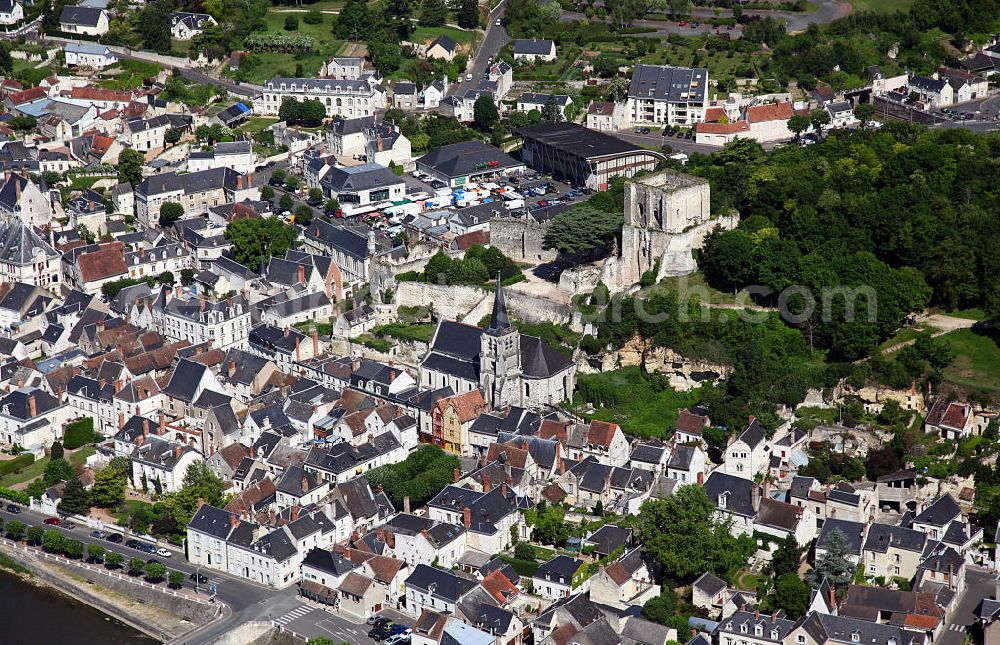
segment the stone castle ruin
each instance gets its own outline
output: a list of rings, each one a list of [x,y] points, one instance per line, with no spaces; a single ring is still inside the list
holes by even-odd
[[[712,219],[710,209],[710,187],[707,180],[671,170],[667,170],[625,181],[624,222],[622,230],[620,251],[605,262],[600,279],[612,292],[626,290],[639,282],[643,274],[658,268],[656,279],[689,274],[698,270],[693,251],[701,247],[707,234],[717,225],[727,229],[734,228],[739,218],[735,215]]]

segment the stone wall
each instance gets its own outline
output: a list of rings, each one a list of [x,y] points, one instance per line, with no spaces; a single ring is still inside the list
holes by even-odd
[[[695,388],[705,381],[716,378],[727,378],[732,370],[732,366],[685,357],[670,348],[654,345],[636,336],[617,351],[607,352],[602,356],[601,371],[610,371],[624,367],[636,365],[642,366],[644,370],[650,373],[659,372],[667,375],[671,386],[680,391],[687,391]],[[591,373],[593,369],[581,369]]]
[[[383,292],[387,289],[393,289],[397,287],[396,275],[408,272],[422,272],[431,258],[442,249],[434,243],[428,242],[419,242],[409,246],[408,253],[405,257],[394,259],[382,257],[375,261],[370,281],[371,293],[376,302],[381,301]],[[455,251],[444,251],[454,257],[461,257],[464,253]]]
[[[281,629],[270,622],[256,621],[250,621],[236,627],[214,641],[211,645],[301,645],[307,641],[287,631]]]
[[[442,285],[403,281],[397,284],[395,295],[395,302],[397,306],[425,306],[432,305],[434,313],[438,318],[463,321],[466,316],[489,292],[481,288],[462,285]],[[479,321],[465,321],[474,324]]]
[[[525,262],[547,262],[554,261],[557,256],[556,251],[542,249],[542,242],[544,235],[552,220],[539,222],[531,216],[517,217],[508,216],[495,218],[490,223],[490,245],[499,249],[514,261]]]

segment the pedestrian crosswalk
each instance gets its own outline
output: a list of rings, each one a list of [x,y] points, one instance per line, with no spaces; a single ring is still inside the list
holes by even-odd
[[[290,623],[314,611],[316,608],[305,605],[300,605],[273,621],[283,626],[286,626]]]
[[[960,632],[964,633],[966,630],[966,626],[958,624],[952,624],[948,626],[948,631]]]

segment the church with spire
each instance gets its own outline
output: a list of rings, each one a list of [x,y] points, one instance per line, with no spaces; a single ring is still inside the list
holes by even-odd
[[[575,384],[576,363],[539,338],[521,333],[510,319],[501,282],[498,278],[489,325],[485,329],[454,321],[439,321],[427,354],[420,363],[420,386],[430,388],[450,387],[457,394],[480,389],[487,404],[496,410],[516,406],[534,409],[557,405],[571,398]]]

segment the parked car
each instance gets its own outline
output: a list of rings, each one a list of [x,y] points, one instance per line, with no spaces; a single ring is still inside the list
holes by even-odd
[[[160,561],[154,558],[151,558],[146,561],[147,564],[162,564]]]
[[[62,521],[58,518],[54,517],[49,517],[42,522],[46,525],[57,526],[61,525]]]
[[[159,546],[155,552],[158,556],[165,557],[172,557],[172,552],[165,548]]]
[[[96,539],[105,539],[108,537],[108,533],[104,531],[100,530],[96,530],[92,532],[91,531],[90,536]]]
[[[380,642],[390,636],[387,625],[380,625],[375,627],[368,632],[368,637],[376,641],[376,642]]]
[[[65,529],[70,530],[75,529],[77,525],[76,524],[72,522],[67,520],[63,520],[61,524],[61,527]]]
[[[407,635],[412,632],[411,628],[407,627],[405,624],[391,624],[390,632],[393,636],[406,634]]]
[[[650,129],[646,127],[639,127],[635,128],[634,132],[638,134],[648,134],[650,133]]]
[[[206,575],[198,573],[190,573],[189,578],[192,582],[196,582],[199,584],[205,584],[208,582],[208,578]]]
[[[549,201],[547,200],[538,200],[537,205],[541,207],[545,207],[549,205]]]
[[[142,544],[139,540],[131,539],[125,543],[125,547],[138,550],[142,548]]]
[[[366,621],[367,625],[379,626],[389,624],[391,621],[387,618],[379,616],[370,616]]]
[[[394,635],[384,641],[386,645],[402,645],[411,641],[411,637],[409,634],[405,634],[401,633],[401,634]]]
[[[123,543],[123,536],[118,533],[110,533],[105,537],[106,541],[113,543]]]
[[[143,543],[139,550],[141,550],[148,554],[155,554],[157,550],[156,546],[149,544]]]
[[[19,514],[21,511],[20,507],[14,504],[7,504],[6,509],[7,512],[14,514]]]

